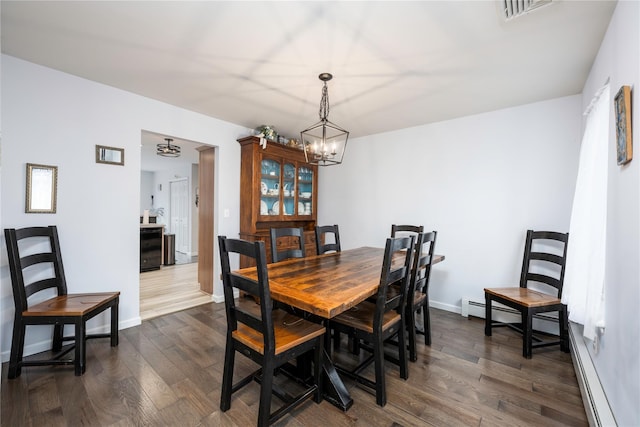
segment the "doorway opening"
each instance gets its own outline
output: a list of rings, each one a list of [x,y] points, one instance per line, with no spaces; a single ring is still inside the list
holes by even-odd
[[[145,211],[149,211],[150,222],[155,223],[163,230],[162,259],[159,267],[153,270],[140,273],[140,317],[144,320],[205,303],[211,302],[211,294],[202,291],[198,276],[198,238],[200,229],[198,215],[199,155],[198,149],[204,144],[143,130],[141,134],[140,201],[141,217]],[[164,157],[156,155],[156,146],[164,141],[168,136],[175,140],[171,143],[181,146],[181,153],[179,157]]]

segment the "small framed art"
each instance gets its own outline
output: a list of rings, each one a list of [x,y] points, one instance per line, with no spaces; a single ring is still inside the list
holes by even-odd
[[[617,163],[622,166],[632,160],[633,151],[632,150],[632,137],[631,114],[631,86],[623,85],[614,98],[616,133],[616,143]]]
[[[25,213],[56,213],[57,195],[57,166],[51,166],[27,163],[26,172],[26,204]]]

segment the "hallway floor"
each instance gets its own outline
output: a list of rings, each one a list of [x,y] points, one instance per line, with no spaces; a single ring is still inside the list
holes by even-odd
[[[170,266],[163,266],[158,270],[140,273],[140,315],[142,320],[147,320],[158,316],[211,302],[211,295],[201,291],[197,280],[198,262],[183,264],[178,264],[176,256],[176,265]]]

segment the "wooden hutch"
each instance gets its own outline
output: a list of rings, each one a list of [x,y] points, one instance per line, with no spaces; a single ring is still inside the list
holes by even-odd
[[[269,230],[273,227],[303,227],[305,231],[305,251],[307,255],[316,255],[316,250],[314,229],[317,217],[317,166],[306,163],[304,152],[300,149],[268,141],[264,150],[260,144],[260,137],[250,136],[237,140],[241,145],[240,210],[240,238],[249,241],[265,241],[267,261],[271,263],[271,256]],[[251,266],[249,258],[241,257],[240,268]],[[283,249],[288,245],[287,239],[279,239],[279,243]]]

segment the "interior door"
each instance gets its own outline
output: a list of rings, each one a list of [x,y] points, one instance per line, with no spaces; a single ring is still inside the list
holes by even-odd
[[[176,251],[186,254],[190,253],[190,246],[189,242],[190,238],[189,227],[189,200],[188,179],[182,179],[170,182],[170,218],[171,230],[175,235]]]

